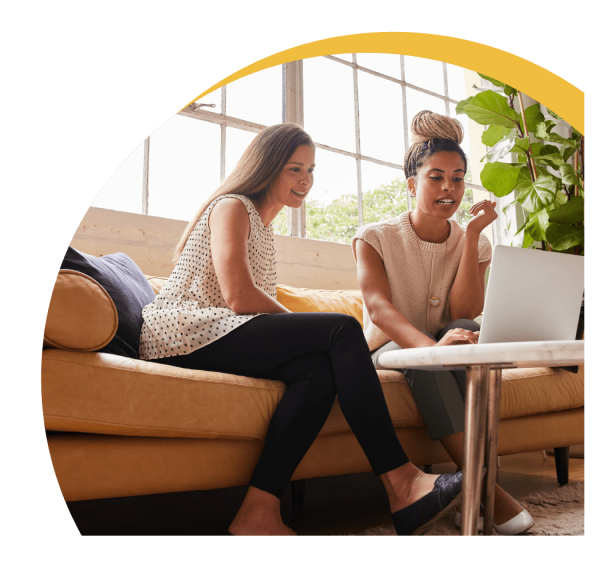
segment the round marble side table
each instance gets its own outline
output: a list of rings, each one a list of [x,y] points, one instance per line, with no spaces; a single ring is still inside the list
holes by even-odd
[[[494,497],[496,473],[500,392],[502,369],[510,368],[552,367],[584,364],[584,341],[573,340],[569,341],[546,341],[501,343],[417,348],[389,351],[379,356],[379,363],[386,368],[401,369],[405,368],[432,370],[466,370],[467,381],[465,401],[465,415],[461,535],[477,535],[478,505],[485,463],[484,535],[491,535],[493,529]]]

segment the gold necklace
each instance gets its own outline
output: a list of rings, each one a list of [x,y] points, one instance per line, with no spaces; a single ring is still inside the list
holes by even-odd
[[[445,267],[447,263],[448,241],[451,225],[449,221],[446,227],[445,248],[445,255],[443,268],[441,282],[439,290],[440,295],[443,287],[443,283],[445,271]],[[441,302],[440,298],[436,296],[431,296],[429,299],[429,304],[433,307],[438,307]],[[424,263],[418,246],[417,250],[426,279],[430,286],[430,280],[427,275],[424,267]],[[415,229],[414,223],[412,217],[411,211],[408,218],[413,231],[420,241],[421,240],[418,234]]]

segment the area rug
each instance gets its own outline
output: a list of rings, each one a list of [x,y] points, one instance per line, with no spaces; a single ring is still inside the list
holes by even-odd
[[[548,492],[533,493],[520,502],[531,514],[535,522],[533,527],[523,535],[534,536],[549,536],[584,535],[584,483],[573,483]],[[460,535],[459,531],[454,524],[454,514],[450,512],[436,522],[426,535]],[[361,532],[360,536],[392,536],[396,535],[393,527],[389,525],[383,525]],[[499,536],[494,530],[494,535]]]

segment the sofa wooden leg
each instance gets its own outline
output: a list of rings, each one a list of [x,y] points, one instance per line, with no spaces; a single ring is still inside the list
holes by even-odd
[[[292,525],[294,530],[302,524],[304,516],[304,505],[305,483],[305,479],[291,481],[292,505]]]
[[[558,483],[560,486],[568,484],[569,464],[569,447],[562,447],[558,448],[554,448],[555,461],[556,465],[556,470]]]

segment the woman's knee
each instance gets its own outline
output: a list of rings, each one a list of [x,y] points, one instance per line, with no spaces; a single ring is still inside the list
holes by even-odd
[[[330,357],[326,352],[315,352],[303,357],[298,361],[300,370],[299,377],[299,381],[315,381],[324,384],[330,391],[332,388],[335,393],[335,383],[334,372]]]

